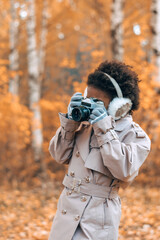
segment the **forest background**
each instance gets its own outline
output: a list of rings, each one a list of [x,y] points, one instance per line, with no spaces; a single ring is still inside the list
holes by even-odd
[[[62,0],[23,0],[19,1],[13,0],[8,1],[0,0],[0,21],[1,25],[0,32],[0,120],[0,184],[15,187],[40,185],[45,181],[61,180],[65,170],[64,166],[59,166],[51,157],[48,151],[49,142],[59,125],[58,112],[67,112],[67,106],[73,93],[77,91],[83,92],[88,74],[96,68],[102,61],[116,59],[131,65],[138,74],[140,79],[141,99],[140,109],[132,116],[148,134],[152,142],[152,150],[147,160],[141,169],[137,181],[153,185],[159,185],[160,149],[160,35],[160,13],[155,1],[148,0],[130,1],[119,0],[115,1],[91,0],[86,1]]]
[[[134,113],[133,118],[148,134],[152,142],[151,153],[142,167],[138,176],[133,184],[138,189],[145,187],[152,189],[160,186],[160,89],[160,1],[156,0],[129,0],[54,0],[0,0],[0,109],[0,183],[1,189],[14,189],[21,190],[39,187],[46,191],[49,185],[58,188],[66,170],[66,166],[58,165],[51,157],[48,150],[49,142],[59,125],[58,111],[66,113],[68,104],[73,93],[77,91],[83,92],[85,87],[88,74],[94,70],[102,61],[116,59],[124,62],[129,65],[133,66],[133,70],[137,72],[141,80],[140,85],[140,94],[141,104],[139,110]]]

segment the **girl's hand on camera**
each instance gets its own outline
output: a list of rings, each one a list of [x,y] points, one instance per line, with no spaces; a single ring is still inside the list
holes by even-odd
[[[82,93],[78,92],[74,94],[71,98],[70,102],[68,106],[68,118],[71,119],[72,119],[72,111],[74,107],[79,107],[81,104],[81,102],[83,98]]]
[[[96,108],[94,109],[93,109],[92,113],[90,115],[89,121],[92,125],[93,124],[101,120],[108,115],[106,109],[104,108]]]

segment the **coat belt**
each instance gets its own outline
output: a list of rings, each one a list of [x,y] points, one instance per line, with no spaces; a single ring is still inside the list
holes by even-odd
[[[89,182],[85,182],[85,180],[68,176],[69,175],[65,175],[63,182],[63,185],[68,188],[74,192],[81,193],[92,196],[96,197],[105,198],[110,198],[108,199],[116,198],[118,195],[118,187],[108,187],[101,185],[96,184]]]

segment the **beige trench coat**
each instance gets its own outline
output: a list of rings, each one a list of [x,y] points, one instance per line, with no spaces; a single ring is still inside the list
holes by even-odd
[[[61,164],[69,164],[68,169],[68,173],[63,183],[65,187],[60,196],[58,203],[56,215],[54,219],[49,237],[49,240],[118,240],[118,230],[121,214],[121,206],[120,199],[117,193],[119,188],[128,186],[138,174],[138,170],[145,160],[150,150],[150,139],[140,127],[140,126],[132,121],[132,117],[129,115],[115,122],[110,115],[92,125],[86,122],[79,123],[66,118],[64,114],[60,114],[61,127],[57,131],[54,137],[51,139],[49,149],[51,154],[56,161]],[[78,186],[76,181],[78,181]]]

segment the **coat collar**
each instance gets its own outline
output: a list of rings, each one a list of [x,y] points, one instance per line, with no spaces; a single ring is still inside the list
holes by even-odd
[[[79,151],[81,156],[84,161],[86,160],[89,154],[89,146],[91,134],[92,129],[92,125],[88,122],[84,121],[86,122],[81,122],[80,126],[79,127],[76,131],[77,135],[76,139],[76,143],[78,150]],[[115,125],[114,130],[117,131],[121,132],[122,131],[132,122],[132,116],[128,114],[127,116],[119,120],[115,121]],[[92,145],[97,144],[95,140],[93,140]]]
[[[115,125],[114,130],[117,131],[123,131],[126,127],[128,125],[133,121],[132,116],[128,114],[127,116],[122,118],[119,120],[115,121]]]

